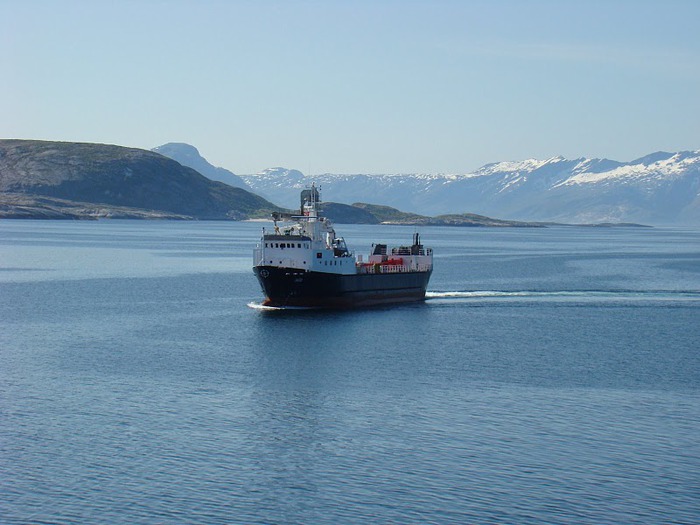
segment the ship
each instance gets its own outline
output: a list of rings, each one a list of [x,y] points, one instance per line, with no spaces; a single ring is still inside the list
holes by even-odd
[[[331,220],[322,216],[320,193],[314,184],[301,192],[299,214],[272,213],[274,231],[263,228],[260,240],[254,250],[254,271],[265,298],[261,305],[271,307],[353,308],[399,303],[423,301],[433,267],[433,249],[422,246],[419,233],[414,233],[412,245],[388,248],[386,244],[372,244],[367,259],[349,250],[344,238],[337,236]]]

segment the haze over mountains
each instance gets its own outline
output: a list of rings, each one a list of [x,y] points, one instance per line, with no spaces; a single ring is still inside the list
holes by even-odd
[[[211,180],[222,182],[232,186],[242,188],[250,191],[250,189],[242,179],[230,171],[224,168],[214,166],[201,156],[196,147],[183,143],[168,143],[151,150],[155,152],[170,158],[178,162],[184,166],[190,167]]]
[[[700,226],[700,150],[672,153],[658,152],[630,162],[583,158],[572,160],[557,158],[494,163],[467,174],[336,175],[328,174],[309,176],[293,169],[271,168],[254,175],[237,176],[228,170],[210,165],[193,146],[173,142],[150,151],[109,145],[22,140],[0,140],[0,217],[86,218],[107,217],[208,219],[234,220],[269,217],[270,211],[298,208],[298,193],[313,182],[321,186],[328,216],[338,222],[391,222],[424,224],[487,225],[514,226],[513,221],[578,223],[631,223]]]
[[[381,175],[355,174],[351,175],[327,174],[308,176],[297,170],[284,168],[269,168],[257,174],[239,176],[252,191],[283,207],[296,208],[298,191],[314,182],[322,187],[324,200],[347,204],[362,202],[392,206],[401,210],[430,216],[467,212],[513,220],[577,223],[630,222],[650,224],[700,225],[700,150],[673,153],[657,152],[629,162],[582,158],[571,160],[560,157],[543,160],[531,159],[520,161],[488,164],[472,173],[462,174],[403,174]]]
[[[51,219],[95,219],[99,218],[244,220],[253,218],[270,219],[271,212],[294,212],[298,202],[285,210],[246,190],[207,178],[197,171],[159,153],[114,145],[24,140],[0,140],[0,218]],[[369,205],[353,205],[325,202],[324,214],[336,222],[376,224],[387,221],[403,224],[433,224],[510,227],[539,226],[466,214],[439,218],[421,217],[383,206]],[[160,149],[164,151],[183,150],[182,161],[192,163],[207,173],[218,176],[235,177],[232,173],[212,167],[193,147],[179,144]]]
[[[326,174],[307,177],[295,170],[271,169],[243,178],[254,192],[282,205],[288,205],[286,194],[290,187],[301,188],[313,181],[322,186],[325,198],[341,202],[363,201],[388,205],[404,210],[429,215],[468,212],[522,221],[548,221],[572,223],[613,222],[633,222],[655,224],[700,224],[700,151],[673,153],[657,153],[626,163],[602,159],[581,159],[570,160],[560,157],[544,160],[531,159],[518,162],[503,162],[487,165],[473,173],[460,175],[409,174],[405,175],[340,175]]]

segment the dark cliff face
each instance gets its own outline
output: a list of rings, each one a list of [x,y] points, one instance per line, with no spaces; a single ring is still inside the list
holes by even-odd
[[[245,190],[209,180],[194,170],[166,157],[149,151],[110,145],[16,140],[0,140],[0,191],[53,197],[75,201],[166,211],[202,219],[243,219],[265,210],[277,209],[273,204]]]

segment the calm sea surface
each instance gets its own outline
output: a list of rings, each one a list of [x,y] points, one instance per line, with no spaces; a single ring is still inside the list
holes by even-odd
[[[344,312],[263,310],[255,307],[263,298],[251,270],[253,247],[260,233],[260,223],[102,221],[98,222],[0,221],[0,524],[310,524],[373,523],[645,524],[700,523],[700,231],[662,229],[588,228],[508,229],[423,228],[422,240],[437,253],[428,301],[422,304]],[[366,255],[372,242],[409,243],[412,227],[338,226],[351,248]]]

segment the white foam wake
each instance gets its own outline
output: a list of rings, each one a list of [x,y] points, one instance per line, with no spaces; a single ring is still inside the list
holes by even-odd
[[[280,308],[263,305],[262,303],[250,302],[247,305],[249,308],[259,310],[279,310]]]
[[[435,298],[469,298],[492,297],[499,297],[522,296],[530,295],[534,292],[517,292],[495,291],[461,291],[439,292],[432,292],[428,291],[426,294],[426,298],[430,299]]]
[[[264,311],[278,311],[301,310],[311,310],[318,309],[315,307],[293,306],[268,306],[261,303],[254,302],[250,302],[246,305],[252,309]]]
[[[700,292],[694,291],[637,291],[633,290],[621,291],[597,291],[593,290],[577,291],[509,291],[483,290],[473,291],[430,291],[426,293],[426,299],[469,299],[492,298],[530,298],[534,299],[541,298],[598,299],[624,300],[635,299],[666,300],[689,300],[693,301],[700,300]]]

